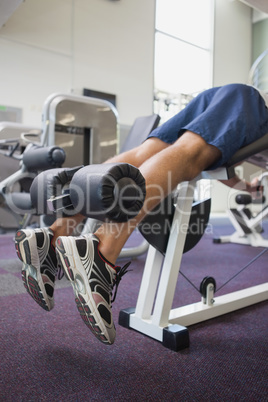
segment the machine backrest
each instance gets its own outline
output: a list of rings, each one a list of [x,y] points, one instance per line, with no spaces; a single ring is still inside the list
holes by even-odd
[[[125,141],[123,144],[122,148],[120,149],[120,153],[130,150],[139,145],[144,141],[147,137],[158,125],[160,120],[160,116],[156,114],[151,115],[139,117],[135,120]]]

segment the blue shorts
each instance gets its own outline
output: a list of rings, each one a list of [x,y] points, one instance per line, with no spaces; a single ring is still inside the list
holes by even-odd
[[[268,132],[268,110],[263,99],[257,90],[250,86],[242,84],[230,84],[225,86],[209,89],[201,93],[195,98],[180,112],[162,125],[152,131],[148,138],[152,137],[156,137],[167,143],[172,144],[187,130],[191,131],[199,135],[208,143],[218,148],[221,152],[221,158],[209,169],[214,169],[225,164],[240,148],[253,142],[264,135]]]

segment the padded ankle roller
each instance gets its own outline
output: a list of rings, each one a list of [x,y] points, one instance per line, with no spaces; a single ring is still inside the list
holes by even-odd
[[[30,190],[31,200],[33,205],[36,209],[37,215],[53,215],[60,210],[62,216],[67,216],[74,215],[73,208],[71,204],[70,206],[69,197],[66,204],[66,198],[61,198],[66,188],[69,184],[74,174],[81,166],[73,168],[62,168],[50,169],[43,172],[36,176],[31,186]],[[48,205],[48,200],[51,199],[56,200],[54,205],[55,211],[51,210]]]
[[[57,168],[61,167],[65,160],[66,156],[65,151],[61,148],[56,146],[44,147],[33,146],[33,147],[23,153],[23,162],[26,167],[28,171],[40,171],[53,168]]]
[[[60,211],[61,216],[70,216],[79,213],[85,216],[91,217],[100,220],[111,220],[117,222],[124,222],[137,215],[143,204],[146,192],[145,187],[145,181],[139,170],[133,166],[125,163],[118,164],[97,164],[84,167],[66,168],[53,169],[42,172],[34,179],[30,190],[32,203],[36,209],[38,215],[49,215],[54,214]]]
[[[116,222],[124,222],[136,216],[142,207],[145,197],[146,192],[145,187],[145,181],[139,170],[135,167],[126,163],[122,163],[116,164],[113,163],[109,164],[89,165],[77,171],[72,178],[69,189],[70,193],[70,197],[75,211],[80,213],[85,216],[91,217],[103,221],[107,219]]]

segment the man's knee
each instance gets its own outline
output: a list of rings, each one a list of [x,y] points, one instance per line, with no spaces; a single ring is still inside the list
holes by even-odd
[[[183,154],[186,159],[187,157],[188,173],[188,181],[193,179],[204,170],[208,168],[216,162],[221,156],[221,151],[216,147],[207,143],[201,136],[195,133],[188,131],[186,131],[173,145],[178,148],[179,154]]]

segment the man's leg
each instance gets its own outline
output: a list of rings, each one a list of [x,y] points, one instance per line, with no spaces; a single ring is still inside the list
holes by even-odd
[[[105,344],[110,344],[114,342],[116,333],[111,309],[113,288],[118,285],[122,276],[126,271],[127,266],[121,268],[114,265],[126,241],[138,223],[171,191],[181,182],[195,178],[201,171],[214,163],[222,155],[218,149],[209,145],[198,135],[187,131],[183,136],[172,145],[166,147],[153,155],[147,160],[140,164],[139,169],[145,178],[147,194],[144,205],[137,217],[128,222],[115,224],[105,223],[92,235],[85,235],[79,238],[62,236],[57,239],[56,248],[67,277],[71,282],[75,296],[75,301],[82,319],[96,337]],[[130,162],[123,158],[121,162]]]
[[[99,249],[110,262],[114,264],[126,241],[134,229],[145,216],[181,182],[193,179],[200,173],[214,163],[222,155],[216,147],[209,145],[197,134],[190,132],[185,132],[175,143],[167,147],[156,153],[150,158],[144,161],[139,168],[145,179],[146,183],[146,198],[142,209],[137,217],[125,223],[119,224],[104,224],[95,233],[100,240]]]
[[[125,225],[128,227],[134,227],[142,220],[146,213],[153,209],[167,194],[175,188],[177,184],[183,181],[190,180],[195,177],[202,171],[214,163],[220,156],[220,152],[216,147],[209,145],[197,134],[190,132],[185,132],[174,144],[170,145],[154,137],[150,138],[142,144],[134,149],[110,158],[106,163],[118,163],[122,162],[131,164],[139,168],[146,181],[146,188],[147,194],[144,206],[138,217],[130,221]],[[54,234],[53,243],[54,245],[58,236],[70,236],[76,226],[82,222],[85,217],[79,214],[73,217],[63,218],[57,219],[54,224],[50,227]],[[103,225],[97,234],[102,237],[102,232],[107,234],[109,225]],[[118,233],[124,232],[124,224],[112,224],[113,232],[116,225],[118,228]],[[118,248],[115,252],[117,255],[119,249],[123,247],[122,243],[126,241],[125,236],[122,236],[122,242],[118,241]],[[115,261],[113,256],[110,261]],[[110,255],[109,251],[106,252]]]
[[[150,138],[139,146],[131,150],[121,154],[115,156],[106,161],[106,163],[128,163],[136,167],[138,167],[153,156],[157,154],[164,149],[170,146],[170,145],[162,141],[157,138]],[[82,214],[78,214],[72,217],[59,218],[51,225],[50,229],[53,231],[54,235],[52,242],[54,246],[58,236],[67,236],[71,235],[74,230],[85,218]]]
[[[55,250],[55,245],[56,239],[60,236],[68,236],[72,234],[74,230],[85,218],[82,214],[71,217],[58,219],[52,224],[50,228],[32,229],[27,229],[18,231],[15,237],[15,244],[18,257],[23,262],[22,271],[22,278],[26,289],[36,302],[45,310],[50,311],[54,306],[54,287],[58,268]],[[112,158],[107,162],[127,162],[136,166],[141,165],[144,161],[168,146],[169,145],[156,138],[152,138],[133,150]]]

